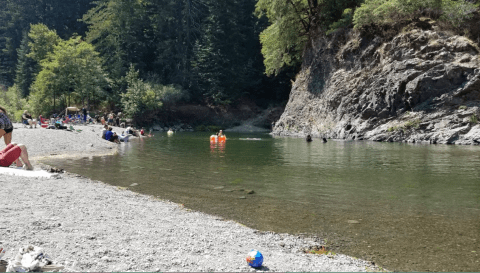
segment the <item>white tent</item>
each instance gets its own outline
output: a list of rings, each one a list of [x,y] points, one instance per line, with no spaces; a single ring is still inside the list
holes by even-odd
[[[68,111],[73,112],[77,112],[81,110],[76,107],[67,107],[65,111],[65,114],[68,115]]]

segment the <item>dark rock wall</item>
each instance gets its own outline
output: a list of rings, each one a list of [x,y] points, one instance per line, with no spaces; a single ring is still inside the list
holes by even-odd
[[[303,66],[294,83],[286,109],[275,125],[273,134],[289,136],[302,136],[309,134],[315,137],[327,137],[339,139],[363,139],[379,141],[395,141],[468,144],[477,144],[480,140],[480,126],[476,124],[480,117],[480,58],[478,46],[467,38],[436,30],[427,23],[427,28],[409,27],[391,39],[376,37],[365,38],[354,32],[340,33],[328,39],[324,37],[317,38],[306,51]]]

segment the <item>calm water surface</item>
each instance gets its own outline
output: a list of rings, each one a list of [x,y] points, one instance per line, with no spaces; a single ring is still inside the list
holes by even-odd
[[[118,156],[85,158],[80,160],[49,161],[48,163],[94,179],[177,202],[191,208],[235,220],[257,229],[279,232],[315,234],[327,239],[327,246],[339,252],[371,260],[391,270],[416,271],[480,271],[480,147],[419,145],[390,143],[330,141],[324,144],[316,138],[311,144],[297,138],[275,138],[265,134],[228,134],[227,144],[210,144],[206,133],[177,133],[170,137],[159,132],[155,137],[122,144]],[[247,190],[253,190],[255,194],[247,194]]]

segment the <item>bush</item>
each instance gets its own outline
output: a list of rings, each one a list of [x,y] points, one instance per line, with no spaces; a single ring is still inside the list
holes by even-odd
[[[326,35],[328,35],[332,33],[341,28],[345,28],[349,26],[352,22],[353,18],[353,14],[354,14],[352,9],[345,9],[342,15],[342,17],[339,21],[335,22],[331,25],[330,24],[330,28],[326,33]]]
[[[475,114],[471,116],[470,117],[469,122],[472,124],[477,124],[478,122],[478,118]]]
[[[205,125],[200,125],[195,127],[195,131],[207,131],[207,129]]]
[[[3,93],[0,97],[0,103],[7,111],[9,118],[13,121],[21,121],[21,117],[24,110],[29,110],[29,112],[34,113],[28,106],[26,99],[22,99],[20,93],[20,89],[15,85],[11,86],[13,87],[8,88],[7,92]]]
[[[175,104],[182,100],[188,100],[189,98],[188,92],[183,89],[179,86],[171,85],[166,85],[166,86],[158,84],[153,87],[157,90],[158,96],[163,103],[167,105],[170,105]]]
[[[432,17],[439,17],[440,20],[448,22],[456,27],[460,26],[463,22],[473,17],[473,13],[477,8],[476,4],[464,1],[444,0],[366,0],[364,4],[357,8],[353,17],[354,27],[359,28],[371,24],[385,24],[392,23],[398,19],[409,19],[418,18],[423,13],[429,14]]]
[[[211,126],[207,126],[207,130],[211,132],[217,132],[222,129],[221,128],[221,127],[213,125],[209,125]]]

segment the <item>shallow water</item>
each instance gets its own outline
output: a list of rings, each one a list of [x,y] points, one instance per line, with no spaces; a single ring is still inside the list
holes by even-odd
[[[310,143],[294,138],[274,138],[267,134],[229,134],[226,144],[210,144],[206,133],[177,133],[170,137],[159,132],[154,138],[147,138],[121,145],[118,156],[86,158],[79,160],[50,161],[46,163],[98,180],[183,204],[187,207],[232,219],[258,229],[279,232],[315,234],[327,239],[327,246],[335,251],[370,260],[390,270],[415,271],[478,271],[480,267],[480,175],[480,147],[419,145],[390,143],[331,141],[325,144],[317,139]]]

